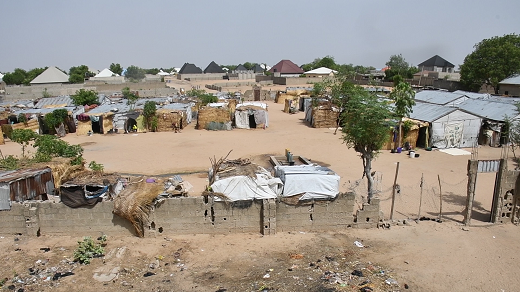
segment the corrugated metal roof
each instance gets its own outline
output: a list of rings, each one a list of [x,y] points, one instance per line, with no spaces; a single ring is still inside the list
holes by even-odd
[[[452,93],[457,94],[464,95],[470,98],[478,98],[483,99],[490,98],[491,96],[490,94],[486,93],[477,93],[460,90],[457,90]]]
[[[412,108],[412,113],[410,113],[410,118],[416,120],[428,122],[432,122],[458,109],[456,108],[441,105],[418,102]]]
[[[468,112],[478,116],[484,118],[496,121],[504,121],[506,117],[513,119],[517,117],[519,114],[517,107],[513,103],[499,102],[495,101],[492,99],[487,100],[475,99],[470,99],[458,105],[458,107]]]
[[[37,175],[47,172],[51,172],[51,168],[45,167],[47,168],[37,169],[32,169],[18,170],[6,171],[0,172],[0,183],[7,183],[18,180],[23,179]]]
[[[76,107],[59,107],[55,108],[32,108],[19,110],[15,111],[16,116],[17,115],[21,113],[28,114],[39,114],[44,115],[48,113],[50,113],[58,109],[65,109],[70,112],[73,112],[75,108]]]
[[[463,99],[464,95],[462,94],[450,93],[451,92],[432,90],[422,90],[424,91],[417,92],[415,96],[415,100],[434,104],[443,105],[457,101],[459,99]]]
[[[505,79],[498,83],[501,84],[519,85],[520,85],[520,74],[517,74]]]
[[[60,105],[69,106],[74,106],[74,104],[70,96],[59,96],[57,97],[43,98],[39,100],[35,106],[33,107],[38,108],[44,108],[50,106]]]

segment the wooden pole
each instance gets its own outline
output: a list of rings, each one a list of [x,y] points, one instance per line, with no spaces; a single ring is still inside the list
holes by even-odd
[[[439,220],[442,221],[442,189],[441,184],[440,175],[438,175],[439,188],[440,196],[440,207],[439,216]]]
[[[418,221],[421,217],[422,200],[423,196],[423,173],[421,177],[420,190],[420,201],[418,215]]]
[[[392,202],[391,207],[390,220],[393,220],[394,208],[395,199],[396,185],[397,180],[398,176],[399,166],[399,162],[397,162],[395,177],[393,186],[392,195]]]

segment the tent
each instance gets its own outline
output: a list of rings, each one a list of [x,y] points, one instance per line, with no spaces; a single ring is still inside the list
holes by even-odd
[[[328,168],[317,165],[297,165],[295,166],[275,166],[275,177],[280,178],[284,185],[282,197],[289,197],[298,195],[302,195],[298,200],[323,199],[333,199],[339,194],[340,178],[335,172]]]
[[[235,120],[235,124],[236,128],[246,129],[255,128],[265,128],[269,127],[267,106],[265,103],[251,102],[246,103],[237,104],[234,116]]]
[[[410,119],[429,123],[427,127],[420,127],[417,143],[417,147],[433,147],[442,148],[465,147],[472,147],[477,141],[481,125],[482,119],[478,116],[461,109],[445,106],[419,102],[411,108]]]

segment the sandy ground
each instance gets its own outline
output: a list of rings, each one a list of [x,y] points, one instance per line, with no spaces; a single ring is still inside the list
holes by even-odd
[[[388,230],[349,230],[339,233],[282,233],[267,237],[255,234],[211,236],[201,235],[173,237],[171,241],[160,238],[156,239],[118,238],[110,239],[107,248],[115,249],[126,246],[133,259],[121,259],[118,265],[127,269],[116,281],[101,284],[91,279],[93,269],[104,265],[101,259],[96,259],[91,266],[78,266],[76,275],[61,279],[60,286],[48,286],[51,290],[66,291],[76,285],[92,285],[92,290],[159,291],[217,291],[222,287],[231,291],[258,291],[262,286],[287,291],[359,291],[358,283],[350,282],[346,287],[320,280],[325,270],[353,271],[356,260],[366,270],[373,264],[391,273],[400,286],[380,286],[386,289],[374,291],[405,290],[405,282],[410,291],[518,291],[520,281],[516,275],[519,234],[517,227],[512,225],[492,225],[488,224],[495,174],[479,174],[472,227],[463,232],[461,224],[466,194],[466,167],[469,156],[453,156],[437,151],[429,152],[419,149],[420,158],[410,158],[405,154],[392,154],[388,151],[382,152],[373,163],[373,170],[380,172],[381,181],[378,187],[385,219],[389,218],[391,189],[398,161],[400,165],[398,180],[401,189],[396,198],[394,219],[418,218],[421,175],[424,179],[421,216],[437,217],[440,207],[438,177],[441,181],[443,197],[443,223],[428,221],[411,222],[410,226],[394,226]],[[160,176],[179,174],[193,185],[190,195],[197,196],[207,184],[206,172],[210,165],[209,157],[222,157],[232,150],[229,158],[249,158],[267,168],[269,155],[281,155],[286,148],[317,163],[330,167],[341,176],[341,191],[356,191],[359,206],[366,187],[362,177],[362,163],[356,152],[342,144],[341,135],[333,135],[334,129],[314,129],[304,123],[304,113],[288,114],[282,112],[283,105],[269,102],[269,127],[265,129],[218,131],[194,130],[194,123],[179,133],[152,133],[78,136],[71,134],[63,139],[70,143],[83,145],[85,160],[104,164],[106,172]],[[10,263],[0,268],[0,277],[12,278],[10,274],[14,268],[19,273],[37,260],[51,255],[58,260],[71,256],[77,238],[54,237],[26,238],[20,236],[20,242],[9,236],[0,239],[1,256]],[[157,255],[163,255],[170,263],[153,277],[143,278],[140,274]],[[501,149],[482,147],[478,149],[479,159],[498,159]],[[8,142],[0,147],[4,155],[20,155],[20,145]],[[181,260],[188,268],[183,270],[173,255],[179,248],[183,249]],[[311,262],[315,262],[319,259],[329,264],[319,269],[309,268]],[[370,248],[359,249],[353,245],[354,240],[360,240]],[[304,256],[299,262],[289,257],[288,253],[298,253]],[[38,248],[52,245],[52,252],[43,254]],[[295,264],[299,273],[296,277],[287,271]],[[272,268],[276,272],[268,279],[262,278]],[[323,260],[324,256],[335,257],[334,261]],[[20,254],[12,252],[19,247]],[[384,280],[387,276],[377,276]]]

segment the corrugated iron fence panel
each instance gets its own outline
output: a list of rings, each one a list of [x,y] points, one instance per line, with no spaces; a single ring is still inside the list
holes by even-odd
[[[9,210],[11,209],[10,190],[9,185],[5,184],[4,184],[0,186],[0,211],[5,210]]]
[[[48,186],[49,182],[53,184],[53,180],[51,170],[46,172],[40,173],[33,176],[22,179],[17,181],[11,182],[10,186],[11,194],[10,196],[12,201],[22,202],[26,200],[30,200],[41,199],[41,194],[47,194]]]
[[[479,160],[478,163],[478,173],[485,173],[494,172],[498,172],[500,164],[500,160]]]

